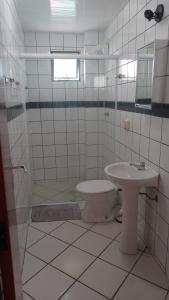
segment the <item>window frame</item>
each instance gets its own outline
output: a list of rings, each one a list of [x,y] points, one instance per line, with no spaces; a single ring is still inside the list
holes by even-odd
[[[80,59],[75,59],[77,62],[76,67],[77,65],[77,69],[76,71],[77,77],[72,79],[69,79],[65,77],[65,80],[64,78],[60,79],[54,79],[54,60],[58,58],[53,58],[52,60],[51,58],[52,74],[52,82],[59,82],[72,81],[70,82],[75,81],[80,81]],[[53,54],[78,54],[76,55],[80,54],[80,51],[65,51],[53,50],[54,49],[50,50],[50,53]]]

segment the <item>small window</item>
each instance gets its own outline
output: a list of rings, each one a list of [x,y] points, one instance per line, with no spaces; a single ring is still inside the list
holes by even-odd
[[[79,59],[53,59],[52,61],[52,65],[53,73],[52,71],[53,81],[76,81],[80,80],[80,63]],[[65,52],[51,51],[51,53],[74,54],[79,54],[79,52]]]

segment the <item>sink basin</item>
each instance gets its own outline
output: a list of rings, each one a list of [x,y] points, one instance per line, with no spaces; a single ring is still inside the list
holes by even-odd
[[[104,170],[106,174],[114,183],[119,184],[122,188],[123,207],[122,208],[123,213],[122,226],[122,230],[120,244],[120,251],[127,254],[137,254],[137,225],[138,203],[138,197],[139,191],[141,187],[146,186],[156,187],[158,182],[158,173],[148,166],[145,166],[145,169],[141,170],[127,162],[118,162],[120,163],[109,164]]]
[[[140,186],[138,187],[145,186],[157,186],[158,178],[158,173],[149,167],[145,166],[145,170],[138,170],[136,166],[131,166],[129,162],[118,162],[120,163],[115,163],[107,166],[104,170],[107,175],[116,183],[123,186],[123,185],[127,185]]]

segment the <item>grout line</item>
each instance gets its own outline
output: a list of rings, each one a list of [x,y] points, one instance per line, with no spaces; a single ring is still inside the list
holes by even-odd
[[[109,240],[113,240],[115,238],[111,239],[110,237],[105,236],[101,234],[96,233],[90,230],[90,228],[87,229],[80,226],[78,227],[81,227],[83,229],[87,230],[86,231],[76,239],[73,243],[75,243],[75,242],[79,240],[77,239],[79,239],[85,234],[89,232],[93,233],[97,235],[105,238]],[[56,237],[57,236],[54,236],[50,233],[51,236],[56,238],[57,239],[62,240],[60,241],[66,242],[60,238]],[[120,234],[119,232],[118,235]],[[66,243],[68,243],[67,241]]]
[[[108,299],[109,299],[108,297],[103,294],[102,294],[96,290],[84,283],[79,280],[82,276],[96,261],[97,260],[99,259],[106,263],[122,270],[127,273],[129,272],[123,269],[119,268],[119,266],[113,265],[110,263],[101,259],[100,258],[100,254],[101,256],[103,252],[104,253],[107,248],[113,243],[114,240],[115,242],[115,239],[109,243],[101,252],[95,259],[81,274],[72,285],[72,286],[68,288],[68,290],[64,292],[64,294],[57,300],[60,300],[67,291],[77,282],[79,282],[87,287],[92,290],[107,298]],[[137,263],[141,256],[141,253],[137,261],[135,262]]]
[[[68,243],[58,238],[57,239],[56,237],[49,234],[47,234],[42,238],[33,244],[39,243],[38,242],[48,235],[49,236],[50,236],[56,239],[56,240],[59,239],[58,240],[63,242],[68,246],[55,257],[49,262],[47,262],[40,258],[34,254],[33,254],[28,250],[33,246],[30,246],[30,247],[26,249],[26,253],[27,252],[31,255],[35,257],[45,263],[46,265],[45,267],[55,260],[56,258],[64,252],[71,246],[72,246],[77,249],[88,254],[89,254],[97,259],[97,256],[94,255],[73,245],[73,244],[85,234],[89,231],[91,230],[87,229],[86,231],[75,240],[71,243],[68,244]],[[30,279],[25,282],[24,284],[28,282],[28,281],[34,277],[34,274]],[[106,248],[98,255],[101,255],[107,247],[106,245]],[[117,234],[113,240],[115,240],[119,234]],[[112,243],[112,239],[108,245],[108,246]],[[60,227],[62,225],[64,224],[62,224],[58,227],[56,229]],[[37,275],[40,271],[36,274]],[[65,221],[64,223],[66,223]]]
[[[78,226],[84,229],[89,229],[93,226],[94,222],[93,225],[91,222],[91,227],[86,228],[88,227],[83,227],[83,226],[75,223],[72,221],[77,221],[75,220],[67,220],[67,222]],[[83,219],[79,220],[80,221]]]
[[[71,276],[63,271],[54,266],[51,267],[53,267],[66,275],[72,278],[73,280],[74,278],[75,282],[68,288],[69,289],[64,292],[65,294],[74,284],[74,283],[78,281],[78,280],[89,268],[98,258],[99,260],[99,256],[112,244],[113,240],[115,240],[119,234],[117,234],[114,238],[114,239],[110,241],[110,242],[101,252],[98,256],[91,255],[92,254],[87,252],[80,249],[78,250],[80,250],[87,253],[94,257],[95,257],[95,258],[87,268],[85,269],[84,270],[79,276],[76,280],[75,279],[75,278]],[[46,262],[42,260],[45,264],[44,268],[43,268],[38,272],[32,276],[29,280],[24,283],[25,284],[35,276],[39,273],[45,268],[46,268],[47,265],[49,265],[51,266],[52,261],[53,261],[59,256],[63,253],[71,246],[73,246],[73,243],[75,243],[75,241],[70,244],[60,253],[52,260],[50,262],[46,264]],[[85,231],[81,236],[90,231],[90,229],[89,229]],[[91,288],[86,285],[89,288],[93,290],[98,293],[98,292]],[[105,296],[100,293],[99,293],[100,295]],[[77,238],[77,241],[79,238],[81,237]],[[106,262],[104,263],[108,263],[108,264],[110,263]],[[62,294],[61,298],[63,296]],[[31,252],[30,254],[32,255]],[[39,259],[38,256],[37,258]],[[115,267],[117,267],[116,265]]]
[[[61,300],[64,295],[77,283],[81,284],[82,285],[83,285],[97,294],[98,294],[104,297],[104,298],[109,300],[111,298],[109,298],[103,294],[91,287],[86,284],[81,282],[77,280],[62,294],[58,299],[59,300]]]
[[[99,256],[103,253],[102,252],[98,255],[93,254],[90,252],[86,250],[82,249],[77,246],[73,244],[70,246],[72,246],[77,249],[82,251],[93,256],[97,258]],[[115,241],[115,239],[118,235],[112,240],[110,240],[110,243],[108,245],[110,246],[113,241]],[[104,250],[107,249],[107,245],[105,249],[104,247]],[[88,232],[90,231],[89,229]]]
[[[44,269],[45,269],[48,264],[40,258],[39,258],[36,256],[27,251],[28,254],[42,262],[46,264],[39,270],[35,272],[37,273],[35,273],[28,279],[21,283],[24,283],[22,284],[23,286],[28,283],[31,279],[37,275]]]
[[[34,298],[29,294],[23,290],[23,293],[29,297],[34,300],[37,300]]]
[[[61,296],[58,300],[60,300],[73,285],[77,282],[79,282],[90,289],[105,297],[108,299],[109,299],[108,297],[94,289],[94,288],[89,287],[88,285],[80,281],[79,280],[86,271],[95,263],[98,258],[99,260],[99,256],[109,247],[112,242],[112,240],[101,252],[98,256],[95,257],[95,258],[81,274],[77,277],[75,281],[72,285],[72,286],[67,289]]]
[[[26,239],[25,245],[23,259],[22,266],[21,275],[23,272],[24,264],[26,252],[26,247],[28,239],[28,234],[30,225],[30,221],[31,217],[30,219],[31,211],[32,210],[30,207],[29,214],[29,215],[27,223]]]
[[[33,244],[34,245],[36,244],[45,237],[48,236],[55,238],[55,239],[65,243],[66,246],[67,244],[66,248],[57,255],[49,262],[47,262],[41,258],[40,258],[34,254],[32,254],[29,250],[32,246],[26,249],[26,253],[27,252],[31,255],[35,257],[45,263],[46,265],[45,267],[41,269],[41,270],[43,269],[53,261],[60,255],[65,251],[71,246],[73,245],[73,243],[86,233],[89,230],[87,230],[74,241],[71,243],[70,244],[58,238],[56,238],[56,237],[49,234],[47,234],[42,238]],[[34,274],[30,279],[25,282],[24,284],[26,283],[34,277]],[[56,229],[62,226],[63,224],[60,225],[60,226],[56,228]],[[39,271],[36,275],[40,272],[41,271]],[[66,223],[65,221],[64,223]]]
[[[37,229],[37,228],[30,226],[31,227],[36,230],[37,230],[45,235],[39,239],[32,244],[30,246],[26,247],[26,251],[27,250],[33,246],[44,238],[48,235],[50,235],[50,234],[43,231]],[[63,225],[65,222],[61,224],[53,230],[51,232]]]
[[[39,273],[48,266],[51,266],[51,264],[54,260],[72,246],[80,250],[89,254],[95,258],[87,268],[81,273],[77,279],[76,279],[58,268],[54,266],[52,266],[52,267],[56,269],[75,280],[71,286],[60,296],[58,300],[60,300],[63,296],[77,281],[80,282],[79,280],[81,276],[85,273],[96,260],[99,259],[103,261],[108,264],[120,269],[128,273],[128,274],[125,279],[122,283],[119,288],[116,292],[112,299],[114,299],[114,297],[120,289],[123,284],[126,280],[130,274],[131,274],[136,277],[140,278],[156,286],[165,290],[167,290],[145,279],[134,274],[132,274],[132,271],[139,260],[145,251],[142,251],[139,256],[135,263],[129,272],[118,266],[106,261],[103,260],[105,259],[100,258],[101,255],[115,240],[117,243],[116,238],[121,234],[117,234],[110,242],[101,252],[98,256],[96,256],[86,251],[74,246],[73,243],[74,243],[82,236],[88,232],[92,231],[89,228],[79,237],[73,242],[71,244],[67,244],[67,247],[60,253],[48,263],[47,263],[38,257],[27,251],[31,255],[44,262],[45,264],[44,268],[43,268],[38,272],[35,274],[28,280],[24,283],[24,285],[28,282]],[[98,293],[99,292],[95,290],[88,286],[84,284],[86,286],[92,290]],[[64,223],[60,225],[53,230],[55,230],[67,222],[64,222]],[[50,234],[46,234],[46,236],[50,236]],[[77,227],[81,227],[82,226],[76,225]],[[99,293],[101,295],[105,297],[105,296]]]
[[[168,300],[167,299],[169,295],[169,292],[168,292],[165,297],[164,300]]]
[[[151,281],[147,279],[146,279],[143,277],[137,274],[133,273],[129,274],[131,275],[138,278],[143,280],[151,284],[156,286],[157,287],[162,289],[166,291],[168,291],[168,288],[164,288],[163,286],[159,285],[158,284]],[[163,272],[164,274],[164,271]]]
[[[129,276],[136,265],[137,263],[140,259],[144,252],[141,252],[141,253],[136,261],[131,269],[128,273],[127,275],[119,287],[116,291],[112,298],[112,300],[113,300],[123,285]]]
[[[53,229],[48,232],[46,232],[38,228],[33,226],[31,222],[30,227],[35,228],[33,229],[39,230],[39,231],[48,235],[53,231],[60,227],[61,226],[65,223],[67,222],[65,221],[52,221],[55,222],[63,222],[61,224],[56,226],[57,227],[53,227],[55,228]],[[38,222],[36,223],[40,223],[42,222]],[[32,222],[35,223],[37,222]],[[48,223],[47,221],[46,223]]]
[[[133,270],[138,262],[141,258],[146,252],[146,249],[142,251],[139,257],[129,272],[127,277],[125,279],[123,283],[124,283],[129,276],[130,275],[134,276],[147,282],[158,287],[159,288],[164,289],[162,290],[168,291],[169,289],[169,288],[165,288],[157,284],[142,277],[136,274],[132,273]],[[161,269],[164,274],[165,274],[163,270]],[[152,258],[153,256],[149,254]],[[115,297],[111,298],[114,299],[114,298]]]

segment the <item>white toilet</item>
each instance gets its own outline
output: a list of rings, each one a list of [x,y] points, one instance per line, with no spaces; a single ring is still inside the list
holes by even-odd
[[[77,185],[76,188],[80,196],[79,206],[80,206],[83,221],[86,222],[107,222],[113,220],[115,216],[115,212],[114,209],[116,205],[117,201],[117,187],[111,182],[107,180],[88,180],[90,181],[85,181]]]

